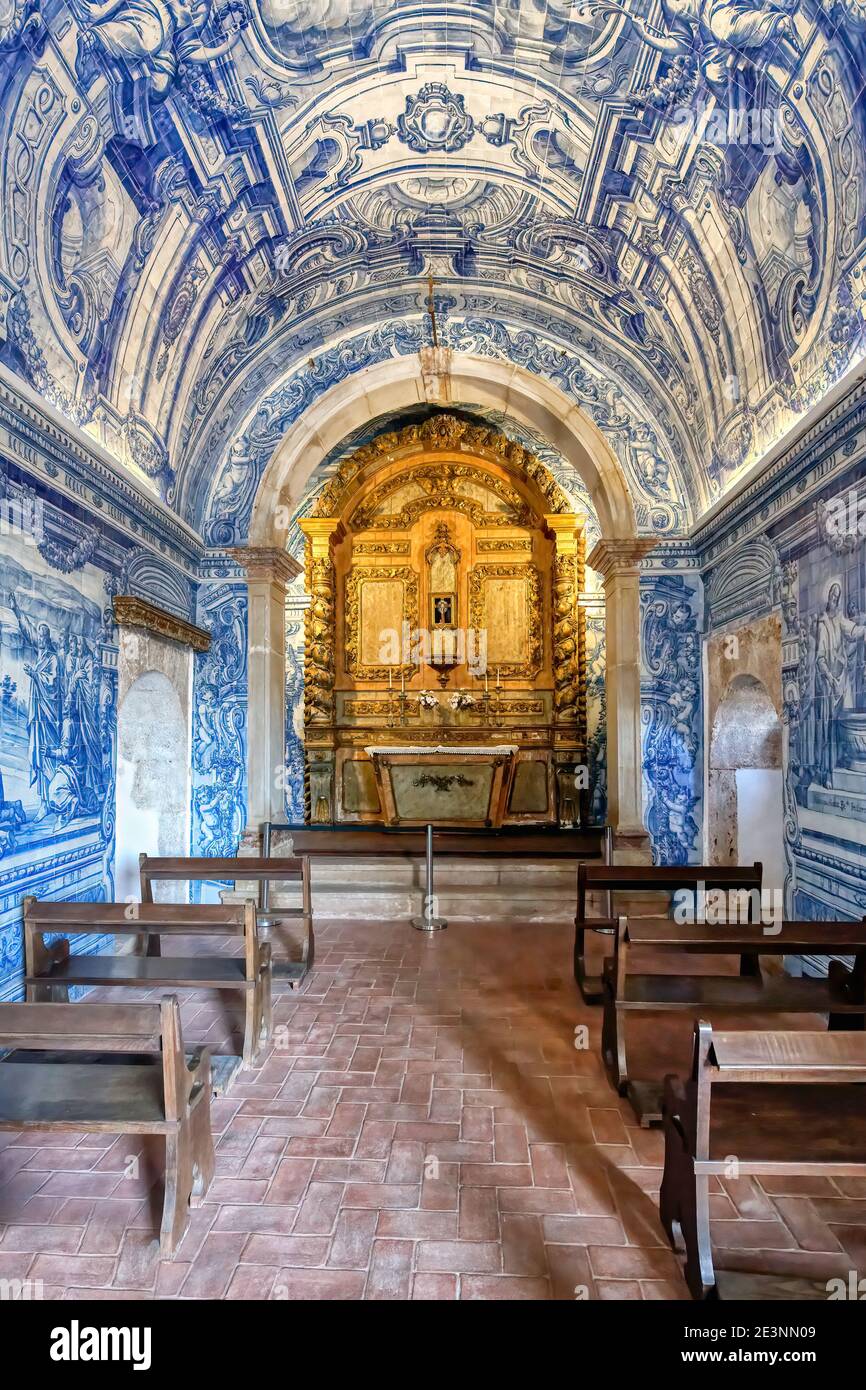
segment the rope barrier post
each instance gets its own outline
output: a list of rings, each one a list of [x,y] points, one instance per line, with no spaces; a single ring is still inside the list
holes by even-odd
[[[411,925],[418,930],[427,931],[436,931],[446,929],[447,921],[435,915],[434,906],[433,836],[433,825],[428,823],[426,827],[426,889],[423,916],[411,918]]]

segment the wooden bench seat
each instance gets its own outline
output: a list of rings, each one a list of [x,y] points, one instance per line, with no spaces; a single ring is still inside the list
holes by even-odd
[[[755,1012],[763,1009],[776,1012],[831,1013],[864,1014],[864,1005],[850,1000],[841,984],[825,978],[790,977],[744,978],[731,975],[669,976],[649,974],[629,977],[623,995],[617,997],[616,1006],[619,1011],[637,1010],[642,1011],[691,1010],[705,1007],[734,1012]]]
[[[713,925],[667,923],[661,920],[621,917],[618,922],[614,956],[605,963],[603,980],[604,998],[602,1054],[612,1086],[629,1098],[642,1124],[661,1123],[661,1080],[636,1080],[629,1075],[626,1020],[636,1013],[688,1012],[693,1015],[712,1009],[728,1013],[828,1014],[829,1029],[862,1030],[866,1021],[866,924],[845,922],[785,922],[767,932],[757,923]],[[740,975],[684,974],[673,961],[671,970],[636,974],[631,951],[647,947],[671,951],[681,957],[693,954],[751,957],[754,968]],[[760,955],[792,954],[801,951],[830,955],[854,953],[855,963],[851,971],[839,961],[831,961],[827,978],[760,974]]]
[[[36,1003],[0,1005],[0,1048],[13,1049],[0,1063],[0,1130],[37,1130],[160,1135],[166,1140],[165,1187],[159,1253],[171,1259],[187,1227],[190,1207],[200,1204],[214,1175],[214,1151],[210,1123],[210,1057],[206,1048],[196,1052],[188,1063],[184,1053],[178,999],[167,995],[160,1004]],[[100,1062],[80,1060],[96,1051]]]
[[[0,1065],[0,1128],[11,1124],[34,1112],[35,1100],[41,1127],[71,1129],[80,1125],[83,1130],[98,1124],[109,1132],[166,1133],[170,1127],[165,1118],[163,1077],[154,1065],[99,1065],[98,1076],[94,1076],[94,1063],[40,1063]]]
[[[245,975],[245,962],[240,958],[196,956],[188,958],[176,957],[141,957],[133,955],[121,955],[106,957],[91,955],[69,955],[54,962],[48,971],[34,978],[41,984],[143,986],[147,987],[170,986],[178,988],[223,989],[254,988]],[[28,977],[27,984],[35,983]]]
[[[789,1177],[866,1178],[866,1034],[842,1032],[715,1032],[707,1021],[696,1024],[691,1076],[686,1080],[669,1075],[664,1088],[665,1161],[660,1197],[661,1222],[674,1249],[682,1239],[686,1255],[685,1276],[695,1298],[717,1296],[709,1217],[710,1182],[718,1176],[780,1175]]]
[[[236,905],[60,903],[28,897],[24,901],[25,982],[27,1001],[68,1001],[70,986],[102,986],[185,989],[240,990],[244,995],[245,1009],[243,1063],[253,1067],[261,1049],[270,1038],[272,1023],[270,944],[259,939],[254,902]],[[244,952],[238,956],[204,951],[190,956],[162,956],[158,948],[161,938],[239,938]],[[69,939],[81,934],[135,938],[135,953],[72,955]],[[48,944],[46,936],[60,936]]]
[[[153,885],[164,882],[250,882],[257,885],[257,918],[259,935],[263,941],[272,941],[274,931],[282,921],[296,921],[302,924],[304,936],[300,961],[272,961],[272,977],[292,988],[304,979],[314,963],[315,949],[309,860],[306,855],[274,857],[159,857],[140,854],[139,863],[142,903],[153,904]],[[270,882],[292,882],[300,885],[302,901],[300,906],[271,909],[269,901]]]
[[[584,1001],[591,1004],[604,1002],[603,976],[588,975],[586,964],[586,933],[590,931],[606,935],[615,934],[619,917],[614,911],[615,894],[663,894],[668,900],[671,894],[684,889],[696,892],[700,887],[708,892],[720,889],[748,895],[747,908],[752,913],[752,893],[761,893],[762,867],[758,861],[752,867],[683,865],[675,866],[617,865],[580,862],[577,874],[577,903],[575,919],[574,973]],[[605,912],[600,916],[589,916],[587,911],[588,895],[595,892],[605,897]],[[745,974],[754,967],[751,959],[744,958],[740,966]]]

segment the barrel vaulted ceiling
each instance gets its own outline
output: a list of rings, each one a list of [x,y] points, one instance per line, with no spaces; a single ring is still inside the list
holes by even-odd
[[[209,0],[0,0],[0,155],[4,214],[0,239],[0,359],[140,476],[214,545],[244,538],[258,479],[277,444],[316,399],[366,366],[431,345],[430,281],[439,343],[458,352],[507,360],[556,385],[604,431],[628,477],[640,530],[681,533],[863,354],[866,0],[732,0]]]

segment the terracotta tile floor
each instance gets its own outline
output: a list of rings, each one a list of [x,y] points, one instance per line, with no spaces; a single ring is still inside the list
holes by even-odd
[[[0,1277],[42,1280],[44,1297],[291,1299],[295,1298],[392,1299],[681,1299],[686,1290],[656,1218],[663,1142],[659,1133],[637,1128],[628,1105],[609,1088],[599,1058],[601,1012],[581,1006],[571,975],[571,933],[567,927],[460,926],[428,939],[403,924],[319,926],[317,966],[301,993],[276,996],[276,1045],[258,1071],[239,1074],[229,1095],[214,1103],[218,1174],[173,1263],[157,1259],[158,1179],[151,1151],[124,1137],[0,1134]],[[768,1179],[720,1183],[713,1199],[716,1243],[728,1256],[807,1275],[832,1252],[842,1270],[866,1268],[866,1183]],[[184,1004],[185,1040],[225,1045],[226,1016],[219,1001],[203,997]],[[689,1029],[652,1024],[652,1053],[660,1066],[686,1065]],[[573,1046],[578,1023],[588,1025],[588,1049]]]

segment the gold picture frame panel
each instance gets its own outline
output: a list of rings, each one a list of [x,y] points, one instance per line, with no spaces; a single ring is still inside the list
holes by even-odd
[[[417,629],[419,622],[419,576],[413,568],[406,566],[352,566],[346,577],[345,628],[345,671],[358,680],[385,680],[391,672],[412,677],[412,664],[386,664],[366,659],[371,651],[364,633],[365,616],[379,623],[379,644],[383,630],[390,628],[401,634],[403,622],[408,623],[410,630]],[[364,591],[369,584],[390,590],[392,610],[386,603],[377,602],[383,595],[365,597]]]

